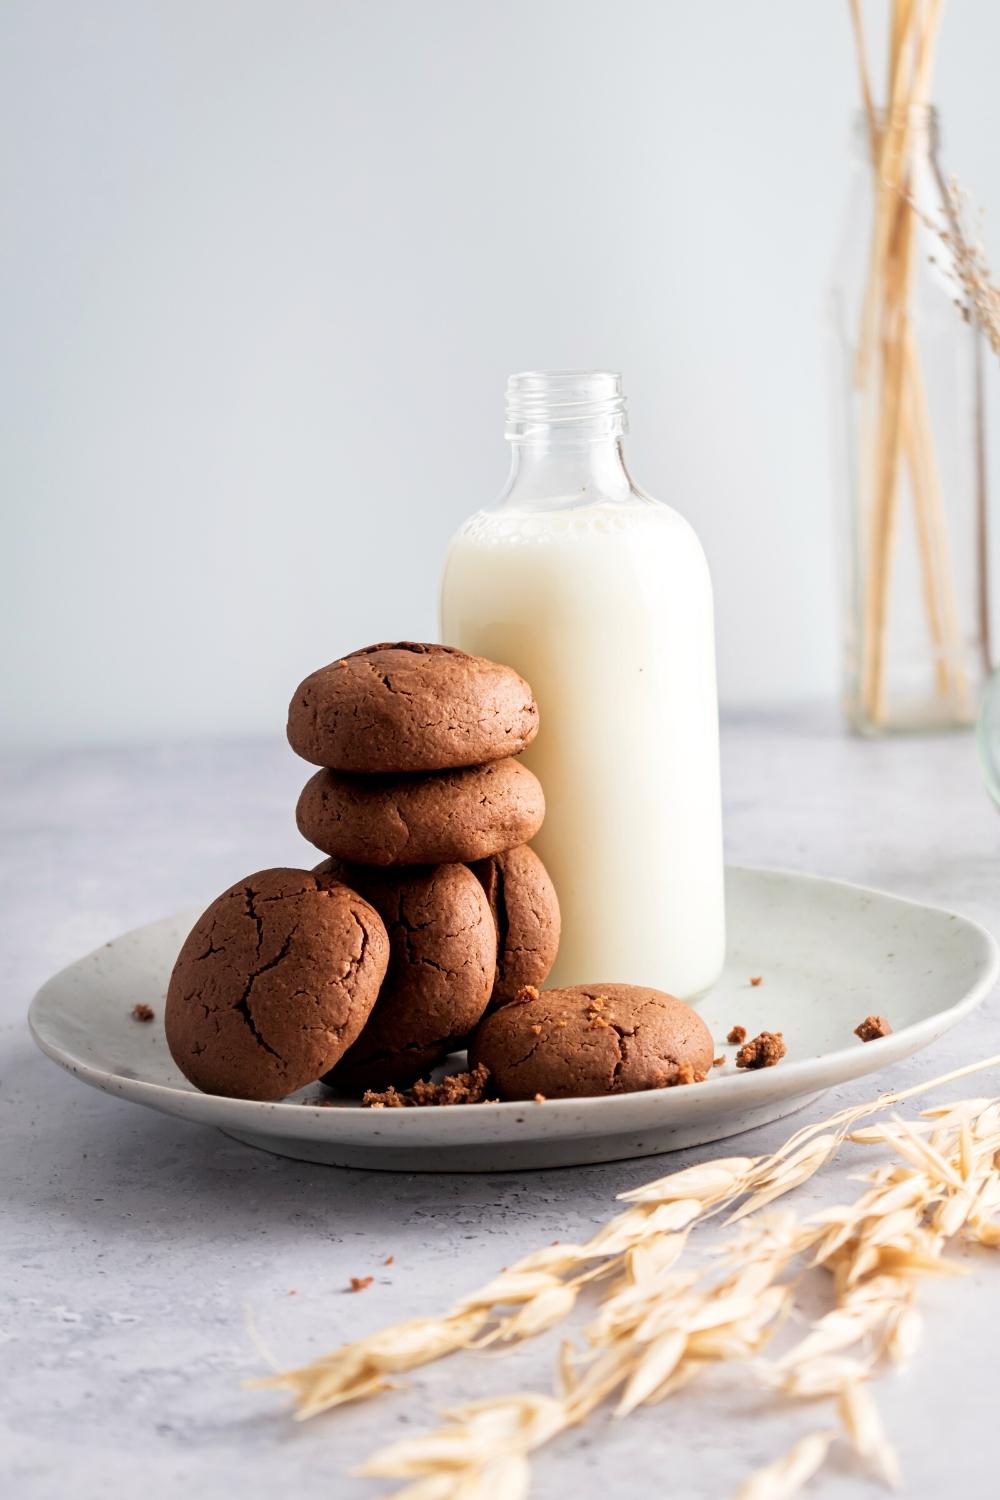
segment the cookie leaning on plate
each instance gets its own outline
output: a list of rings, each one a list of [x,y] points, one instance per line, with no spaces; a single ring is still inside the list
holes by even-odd
[[[358,776],[326,769],[316,773],[304,787],[295,813],[301,835],[323,852],[352,863],[382,866],[472,862],[529,841],[544,819],[544,798],[538,779],[516,759],[509,758],[481,766],[422,774]]]
[[[204,1092],[257,1100],[276,1100],[315,1080],[335,1064],[358,1036],[374,1005],[388,963],[389,940],[379,915],[358,894],[332,879],[296,869],[278,868],[251,874],[218,897],[199,918],[182,947],[169,982],[165,1016],[166,1037],[172,1057],[186,1078]]]
[[[538,710],[529,686],[512,668],[441,645],[400,641],[366,647],[313,672],[299,685],[289,704],[287,735],[293,751],[311,763],[341,771],[368,773],[434,771],[482,764],[520,753],[538,733]]]
[[[526,988],[515,1000],[490,1014],[478,1028],[469,1047],[469,1064],[488,1067],[502,1099],[587,1097],[639,1091],[702,1079],[712,1066],[714,1049],[711,1034],[699,1015],[678,999],[658,990],[625,984],[597,984],[542,991]]]

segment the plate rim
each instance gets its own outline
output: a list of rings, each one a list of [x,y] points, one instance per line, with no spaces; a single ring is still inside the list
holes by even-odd
[[[595,1134],[600,1132],[604,1116],[608,1127],[624,1101],[658,1103],[663,1109],[662,1124],[669,1124],[671,1115],[713,1107],[725,1115],[766,1096],[777,1098],[810,1093],[866,1075],[918,1051],[956,1025],[990,994],[1000,976],[1000,943],[982,923],[955,910],[846,879],[782,867],[726,863],[726,876],[775,877],[797,883],[833,887],[956,920],[982,943],[982,971],[958,1001],[891,1033],[897,1044],[888,1058],[881,1047],[847,1045],[811,1058],[793,1059],[781,1068],[715,1077],[710,1090],[664,1088],[627,1094],[544,1100],[548,1120],[584,1111]],[[174,1116],[197,1116],[202,1124],[235,1125],[234,1112],[248,1130],[276,1113],[281,1120],[372,1120],[372,1148],[412,1129],[410,1111],[371,1111],[358,1104],[244,1100],[128,1076],[83,1060],[40,1033],[37,1023],[47,990],[66,974],[100,953],[110,944],[189,914],[187,908],[122,931],[52,974],[37,990],[27,1010],[28,1030],[43,1055],[87,1085]],[[470,1109],[481,1122],[511,1120],[538,1107],[534,1101],[494,1101],[419,1112],[424,1121],[468,1119]],[[841,1075],[830,1082],[816,1077],[832,1067]],[[329,1131],[330,1142],[338,1140],[337,1130]]]

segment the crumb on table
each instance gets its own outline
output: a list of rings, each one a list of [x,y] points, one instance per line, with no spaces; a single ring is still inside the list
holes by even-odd
[[[155,1013],[152,1007],[145,1003],[140,1002],[135,1004],[131,1011],[131,1016],[134,1020],[142,1022],[149,1022],[153,1020]]]
[[[713,1067],[719,1067],[724,1065],[726,1061],[725,1055],[718,1055],[713,1060]]]
[[[891,1034],[893,1029],[887,1018],[881,1015],[873,1014],[866,1017],[854,1030],[854,1034],[859,1037],[861,1041],[866,1043]]]
[[[736,1057],[736,1066],[743,1069],[754,1070],[775,1065],[786,1055],[787,1049],[782,1033],[763,1031],[741,1047]]]
[[[741,1045],[746,1039],[747,1035],[747,1031],[745,1027],[740,1025],[735,1025],[730,1030],[727,1036],[727,1043],[731,1045]]]
[[[352,1292],[359,1292],[368,1288],[373,1282],[374,1278],[371,1274],[363,1277],[351,1276],[349,1290]]]

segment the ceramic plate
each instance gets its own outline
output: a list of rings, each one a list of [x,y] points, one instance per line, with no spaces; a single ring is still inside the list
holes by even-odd
[[[734,1048],[718,1047],[729,1059],[704,1084],[605,1098],[373,1111],[347,1101],[324,1107],[315,1102],[326,1092],[317,1084],[278,1104],[269,1104],[200,1094],[182,1078],[168,1054],[162,1025],[165,990],[175,955],[198,913],[186,912],[125,933],[53,977],[37,994],[30,1010],[30,1027],[41,1050],[85,1083],[157,1110],[217,1127],[249,1145],[319,1163],[391,1170],[468,1171],[561,1166],[644,1156],[716,1140],[781,1117],[807,1104],[825,1089],[904,1058],[936,1040],[984,999],[996,981],[1000,959],[996,943],[984,929],[957,915],[855,885],[784,872],[732,867],[727,873],[729,956],[722,980],[697,1006],[719,1043],[735,1023],[746,1026],[749,1036],[762,1029],[783,1031],[789,1052],[778,1066],[749,1074],[734,1069]],[[860,1020],[873,1011],[889,1016],[892,1035],[864,1045],[851,1034]],[[138,1023],[129,1012],[141,1000],[156,1011],[153,1022]]]

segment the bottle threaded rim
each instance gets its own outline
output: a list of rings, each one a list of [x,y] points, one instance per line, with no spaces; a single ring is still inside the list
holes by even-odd
[[[506,391],[506,437],[515,440],[592,439],[620,435],[627,431],[627,415],[621,373],[601,370],[521,371],[508,377]]]

